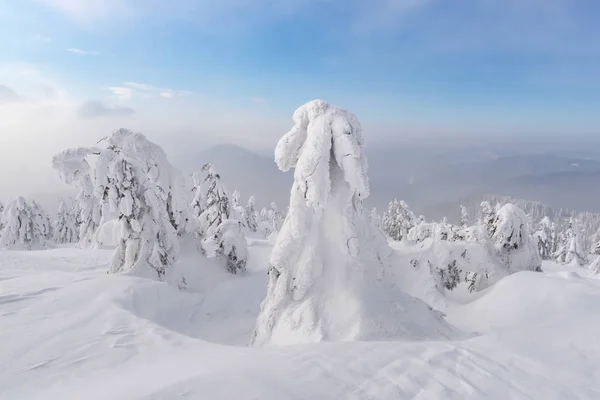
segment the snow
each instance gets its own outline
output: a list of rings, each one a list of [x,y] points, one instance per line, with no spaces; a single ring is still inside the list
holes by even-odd
[[[265,240],[249,239],[249,264],[246,273],[235,277],[216,266],[192,264],[205,280],[194,292],[183,292],[167,283],[124,275],[106,275],[113,251],[69,248],[35,251],[0,251],[0,399],[161,399],[183,397],[209,399],[471,399],[597,399],[600,395],[600,339],[594,334],[600,327],[597,312],[600,306],[600,282],[583,269],[544,262],[542,273],[524,271],[506,277],[484,292],[466,295],[459,301],[449,303],[446,319],[467,334],[458,340],[372,342],[336,342],[290,346],[247,347],[265,290],[267,266],[271,248]],[[187,258],[183,253],[180,263],[192,262]]]

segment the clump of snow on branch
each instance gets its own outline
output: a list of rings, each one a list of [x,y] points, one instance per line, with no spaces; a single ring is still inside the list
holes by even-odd
[[[325,340],[367,340],[449,336],[454,331],[424,303],[407,295],[385,280],[389,250],[382,236],[375,231],[371,214],[363,209],[361,201],[369,195],[366,161],[362,151],[363,142],[361,126],[355,116],[347,111],[316,99],[299,108],[294,115],[294,126],[279,142],[275,151],[275,160],[281,170],[295,169],[288,213],[279,233],[270,260],[268,292],[262,305],[253,340],[255,345],[304,343]]]

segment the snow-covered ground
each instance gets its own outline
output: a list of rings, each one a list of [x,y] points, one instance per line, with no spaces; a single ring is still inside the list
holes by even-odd
[[[522,272],[509,276],[482,293],[472,295],[464,293],[448,303],[446,320],[465,332],[464,339],[452,341],[352,342],[294,346],[247,348],[266,288],[268,259],[272,247],[265,241],[251,241],[248,271],[239,277],[213,270],[211,265],[188,265],[207,279],[200,293],[183,292],[164,283],[126,276],[106,274],[113,251],[66,248],[34,252],[0,251],[0,399],[168,399],[181,397],[199,399],[526,399],[600,399],[600,280],[589,276],[584,269],[563,267],[550,263],[543,265],[544,273]],[[193,258],[181,260],[192,264]]]

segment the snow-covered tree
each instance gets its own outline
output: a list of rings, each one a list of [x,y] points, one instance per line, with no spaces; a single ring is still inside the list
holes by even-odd
[[[231,219],[238,220],[244,227],[246,224],[246,217],[245,213],[246,213],[245,209],[240,203],[240,193],[235,189],[231,196]]]
[[[246,225],[251,232],[256,232],[258,228],[258,216],[256,211],[255,198],[254,196],[250,196],[248,200],[247,204],[245,208],[245,217]]]
[[[469,213],[466,207],[462,205],[460,205],[461,214],[460,217],[460,224],[462,228],[466,228],[469,224],[470,218]]]
[[[136,274],[155,276],[162,280],[178,257],[179,247],[176,230],[172,224],[167,205],[171,192],[172,175],[173,169],[164,152],[159,146],[151,142],[142,134],[120,128],[107,138],[108,147],[100,152],[96,166],[94,186],[96,197],[113,212],[117,214],[120,227],[117,249],[109,270],[114,273],[131,271]]]
[[[194,195],[192,201],[190,205],[192,211],[191,214],[194,218],[199,219],[200,215],[206,210],[206,201],[205,197],[206,195],[205,191],[206,191],[205,185],[203,185],[205,176],[200,172],[195,172],[192,176],[193,181],[194,185]]]
[[[561,263],[581,266],[585,265],[587,257],[582,247],[579,236],[578,224],[576,219],[571,218],[568,224],[562,241],[558,247],[555,256],[556,260]]]
[[[208,258],[212,258],[224,256],[226,263],[226,268],[229,273],[236,274],[245,270],[248,256],[247,244],[242,229],[242,225],[240,221],[231,219],[225,219],[205,240],[203,246]]]
[[[209,258],[214,257],[222,257],[226,260],[227,270],[232,273],[237,273],[245,269],[246,259],[246,247],[245,238],[240,227],[241,222],[233,218],[234,214],[230,200],[220,181],[220,176],[216,172],[211,164],[205,164],[201,171],[206,174],[202,185],[207,208],[200,216],[202,231],[205,237],[202,245],[206,254]]]
[[[553,254],[552,250],[554,246],[554,225],[548,217],[544,217],[538,225],[538,229],[533,235],[534,239],[537,240],[538,250],[543,260],[548,260],[552,258]]]
[[[387,211],[383,215],[382,220],[383,228],[387,235],[397,241],[401,241],[416,224],[416,219],[413,213],[405,202],[401,200],[394,199],[389,203]]]
[[[281,228],[283,221],[284,217],[283,216],[279,210],[279,208],[275,202],[271,202],[271,207],[269,211],[268,212],[268,216],[271,226],[271,232],[279,232]]]
[[[488,201],[485,201],[480,204],[480,217],[479,221],[480,225],[484,227],[487,232],[491,235],[493,228],[493,224],[496,217],[496,212],[495,210]]]
[[[267,238],[273,233],[273,229],[272,222],[269,216],[269,211],[264,206],[259,213],[258,227],[258,231],[266,238]]]
[[[224,188],[221,183],[219,175],[211,164],[205,164],[202,168],[202,172],[206,175],[201,186],[206,205],[206,210],[199,216],[202,226],[203,233],[207,236],[212,236],[213,233],[223,221],[230,218],[231,212],[231,206],[229,198]]]
[[[381,243],[375,244],[370,212],[363,210],[362,201],[369,193],[367,166],[362,150],[363,143],[361,126],[355,116],[340,108],[318,100],[300,107],[294,115],[295,126],[279,141],[275,151],[275,160],[281,170],[286,171],[295,167],[289,211],[277,238],[270,258],[268,293],[262,304],[252,343],[259,345],[268,343],[281,344],[314,342],[324,340],[348,340],[391,339],[414,334],[416,330],[439,333],[445,331],[443,323],[424,303],[410,297],[396,288],[385,283],[386,257],[381,252]]]
[[[527,270],[534,271],[541,271],[541,258],[538,251],[537,244],[530,235],[528,231],[527,216],[521,209],[512,204],[507,204],[496,211],[494,220],[491,225],[490,233],[492,242],[496,251],[497,256],[509,273]]]
[[[5,249],[29,250],[43,249],[49,247],[49,224],[46,226],[46,216],[42,214],[41,208],[22,197],[18,197],[10,201],[6,206],[3,212],[2,217],[4,227],[0,236],[0,248]]]
[[[93,172],[86,158],[93,154],[100,154],[101,149],[92,147],[82,148],[67,149],[53,157],[52,162],[53,167],[58,170],[61,179],[68,184],[75,184],[81,189],[76,198],[77,206],[79,211],[77,223],[79,227],[79,246],[85,248],[94,245],[95,240],[94,236],[101,222],[102,216],[102,208],[100,202],[94,197]]]
[[[67,243],[77,243],[79,240],[79,231],[77,225],[77,211],[71,198],[65,199],[60,197],[57,218],[53,226],[54,239],[56,243],[64,244]]]

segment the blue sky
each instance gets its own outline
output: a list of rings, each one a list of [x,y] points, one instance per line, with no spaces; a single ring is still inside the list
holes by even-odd
[[[556,138],[568,140],[597,137],[600,127],[600,0],[119,0],[0,0],[0,128],[10,140],[4,152],[24,151],[42,158],[61,146],[85,144],[120,126],[141,130],[173,151],[220,142],[236,142],[256,148],[270,148],[290,126],[294,108],[314,98],[321,98],[354,111],[365,125],[367,140],[382,141],[409,138],[476,138],[481,141],[497,138]]]

